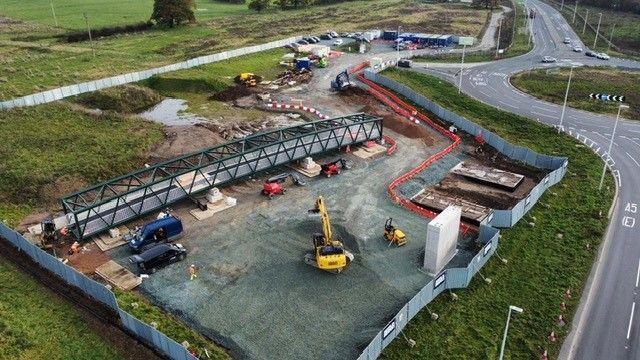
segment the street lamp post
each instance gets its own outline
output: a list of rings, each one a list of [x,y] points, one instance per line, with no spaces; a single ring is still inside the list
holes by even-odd
[[[511,315],[512,310],[518,313],[522,313],[524,309],[511,305],[509,307],[508,315],[502,341],[500,353],[499,358],[499,360],[503,359],[507,335],[509,327]]]
[[[614,32],[616,23],[615,25],[615,22],[612,26],[612,28],[609,41],[608,46],[607,52],[608,50],[609,52],[612,42]]]
[[[628,105],[620,104],[618,110],[615,123],[614,122],[614,127],[612,132],[610,142],[608,148],[607,154],[607,158],[603,167],[603,169],[598,189],[601,190],[602,188],[606,171],[607,162],[611,157],[610,152],[611,154],[612,146],[614,141],[615,133],[617,129],[618,124],[621,111],[621,109],[625,108],[625,109],[630,107]]]
[[[584,34],[586,27],[586,25],[588,20],[589,10],[587,9],[586,11],[586,15],[585,15],[583,27],[582,32],[582,34]]]
[[[459,93],[461,93],[462,81],[462,76],[464,64],[465,53],[466,45],[463,45],[463,49],[462,53],[461,64],[459,75]]]
[[[562,109],[561,117],[560,119],[558,131],[561,131],[565,112],[568,98],[568,95],[570,87],[572,77],[572,73],[575,66],[571,66],[569,77],[567,85],[564,99],[564,103]]]
[[[564,0],[562,0],[561,5],[560,11],[562,11],[564,6]]]
[[[499,50],[500,43],[501,33],[502,17],[499,22],[498,34],[496,48],[496,52],[495,56],[497,59]]]
[[[593,48],[595,52],[596,45],[599,35],[600,24],[601,24],[602,13],[599,13],[599,19],[595,36]]]
[[[574,5],[574,10],[573,14],[572,23],[576,24],[575,23],[575,21],[577,9],[578,1],[576,0],[575,4]]]
[[[397,56],[397,62],[399,62],[400,58],[400,42],[398,41],[400,38],[400,33],[401,27],[402,26],[398,25],[397,32],[396,42]]]

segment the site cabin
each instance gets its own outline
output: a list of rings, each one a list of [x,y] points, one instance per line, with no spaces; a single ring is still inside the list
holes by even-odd
[[[125,236],[125,239],[129,244],[130,249],[134,252],[141,252],[160,242],[170,242],[175,240],[181,236],[183,232],[183,226],[180,219],[172,215],[166,215],[166,216],[149,223],[129,234]]]

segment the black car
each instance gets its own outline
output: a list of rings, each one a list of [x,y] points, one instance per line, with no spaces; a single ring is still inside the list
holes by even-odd
[[[136,265],[141,273],[155,273],[160,268],[172,263],[185,259],[187,252],[181,244],[164,243],[153,247],[150,249],[138,255],[134,255],[128,258],[130,263]]]
[[[312,37],[306,37],[302,39],[306,41],[310,44],[313,44],[319,42],[317,41]]]
[[[308,41],[304,40],[301,40],[297,41],[298,44],[303,45],[308,45],[309,43]]]
[[[591,57],[595,57],[596,55],[596,53],[589,50],[588,50],[584,52],[585,55]]]
[[[331,40],[332,38],[333,37],[329,34],[325,33],[325,34],[320,35],[320,38],[324,40]]]

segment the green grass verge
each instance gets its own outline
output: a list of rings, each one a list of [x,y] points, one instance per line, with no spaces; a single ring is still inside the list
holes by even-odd
[[[51,10],[52,4],[58,24],[62,28],[83,30],[87,27],[82,13],[86,13],[91,27],[100,27],[129,24],[149,20],[153,9],[153,0],[56,0],[52,2],[48,0],[31,0],[27,2],[16,0],[3,0],[0,4],[0,12],[4,15],[17,19],[44,24],[55,27],[55,21]],[[194,13],[198,20],[206,20],[222,16],[246,14],[251,12],[246,5],[206,0],[208,1],[198,1]]]
[[[186,340],[190,345],[190,349],[195,349],[198,355],[202,359],[209,359],[219,360],[232,358],[223,349],[215,345],[200,334],[186,325],[180,320],[151,304],[144,298],[132,292],[124,292],[116,289],[115,292],[119,306],[137,318],[149,324],[155,324],[157,329],[180,344]],[[208,353],[209,357],[205,354],[205,348]]]
[[[94,58],[89,42],[62,44],[53,36],[65,32],[60,29],[34,23],[22,24],[5,23],[0,26],[0,99],[6,99],[56,87],[162,65],[216,52],[270,41],[296,35],[319,34],[331,29],[339,31],[356,31],[371,28],[394,28],[399,25],[414,31],[429,33],[453,33],[461,35],[478,36],[484,24],[488,11],[452,4],[429,4],[416,0],[361,0],[297,10],[272,10],[261,13],[232,14],[200,21],[196,24],[169,29],[162,29],[98,39],[94,42],[96,53]],[[103,17],[112,18],[111,12],[118,12],[130,5],[109,6],[110,11],[103,11]],[[17,0],[8,0],[15,3],[16,10],[28,17],[31,11],[28,6],[20,8]],[[216,2],[198,2],[198,7],[207,7]]]
[[[40,284],[29,276],[21,272],[4,258],[0,258],[0,359],[28,359],[32,360],[69,359],[124,359],[125,357],[110,346],[103,338],[87,325],[84,318],[78,314],[73,307],[60,298],[54,297]]]
[[[439,320],[433,321],[427,311],[421,311],[403,331],[406,336],[417,341],[415,348],[409,348],[401,336],[384,351],[384,359],[450,359],[454,353],[456,359],[486,359],[497,358],[508,307],[513,304],[524,308],[524,313],[515,315],[511,323],[505,359],[537,359],[546,348],[551,359],[556,358],[563,340],[570,328],[570,322],[578,303],[583,285],[594,260],[608,221],[605,216],[611,204],[614,192],[613,178],[608,175],[603,192],[597,191],[602,162],[598,157],[577,141],[550,128],[525,118],[501,111],[458,93],[456,87],[431,76],[396,69],[386,71],[385,75],[408,86],[444,107],[466,117],[511,142],[545,154],[569,157],[568,173],[561,183],[547,191],[532,210],[514,228],[503,230],[498,252],[481,271],[482,275],[492,279],[491,285],[486,283],[477,275],[467,289],[455,291],[459,296],[459,301],[452,301],[450,296],[443,294],[428,306],[430,310],[440,315]],[[569,323],[563,327],[556,326],[557,316],[562,313]],[[547,342],[547,337],[552,330],[558,335],[558,342]],[[563,295],[567,288],[572,290],[573,299],[565,299]],[[560,306],[561,301],[567,302],[567,310],[561,313]],[[508,258],[508,264],[503,264],[497,256]]]
[[[588,12],[587,23],[597,29],[598,21],[600,17],[598,13],[602,13],[602,18],[600,26],[600,34],[609,40],[613,29],[613,35],[612,42],[621,48],[621,52],[609,49],[606,43],[601,36],[593,49],[595,37],[595,31],[588,26],[584,27],[584,22],[579,16],[573,17],[575,1],[567,0],[561,13],[581,39],[589,48],[598,52],[605,52],[613,56],[633,58],[637,60],[640,59],[640,26],[638,26],[640,19],[640,14],[635,14],[626,12],[614,11],[597,7],[582,5],[578,2],[577,13],[584,17]],[[560,11],[560,2],[546,1]]]
[[[622,111],[621,116],[632,119],[640,120],[640,73],[622,71],[611,68],[594,68],[585,67],[574,69],[567,104],[571,107],[598,113],[617,114],[619,102],[593,100],[589,98],[589,93],[604,93],[614,95],[625,95],[630,108]],[[533,95],[539,98],[558,104],[563,104],[570,69],[557,69],[550,71],[541,69],[530,73],[524,72],[511,77],[511,83],[522,91]]]
[[[137,119],[127,118],[111,112],[100,115],[92,115],[79,110],[78,106],[62,102],[56,102],[51,104],[22,108],[0,112],[0,196],[0,217],[14,221],[25,214],[30,206],[45,207],[56,203],[60,196],[79,187],[124,173],[142,165],[146,152],[150,146],[162,138],[161,126]]]

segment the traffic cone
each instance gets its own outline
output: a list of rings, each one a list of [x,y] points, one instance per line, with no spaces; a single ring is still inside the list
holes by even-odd
[[[563,326],[565,325],[565,322],[562,315],[559,315],[558,317],[557,324],[562,327]]]
[[[544,351],[541,357],[541,360],[548,360],[548,355],[547,350],[544,350]]]
[[[553,330],[548,337],[548,340],[552,342],[556,342],[556,338],[555,333]]]
[[[562,303],[561,301],[560,307],[561,311],[565,311],[566,309],[566,305],[564,301]]]

